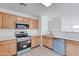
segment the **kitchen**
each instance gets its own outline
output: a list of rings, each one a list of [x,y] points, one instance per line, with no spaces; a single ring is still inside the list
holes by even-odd
[[[79,6],[78,8],[79,4],[77,3],[52,3],[52,5],[48,7],[47,7],[44,5],[40,3],[4,3],[0,4],[0,56],[79,56],[79,35],[78,37],[79,33],[79,15],[78,17],[79,13]]]

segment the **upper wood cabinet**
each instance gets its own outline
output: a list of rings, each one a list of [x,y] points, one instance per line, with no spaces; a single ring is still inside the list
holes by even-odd
[[[31,22],[31,28],[34,29],[39,29],[39,20],[32,19]]]
[[[7,14],[4,13],[3,16],[3,28],[15,29],[16,25],[16,16],[15,15]]]
[[[11,14],[5,13],[1,13],[0,11],[0,28],[2,28],[15,29],[16,27],[16,22],[22,22],[28,24],[29,24],[29,28],[32,29],[39,29],[39,20],[34,19],[30,18],[17,16]]]
[[[11,40],[1,41],[0,42],[0,56],[11,56],[16,54],[17,50],[17,48],[16,39]]]
[[[66,40],[65,43],[66,41],[65,45],[66,43],[66,55],[69,56],[79,56],[79,42],[70,40]]]
[[[32,23],[31,22],[30,18],[24,18],[23,21],[24,23],[28,24]]]
[[[23,17],[17,16],[17,22],[23,22]]]
[[[2,28],[2,13],[0,11],[0,28]]]

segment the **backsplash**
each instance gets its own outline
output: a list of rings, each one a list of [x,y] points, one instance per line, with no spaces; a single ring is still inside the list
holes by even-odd
[[[79,39],[79,32],[65,32],[65,36],[71,38],[75,39]]]
[[[0,39],[5,39],[12,38],[16,38],[14,33],[15,31],[16,30],[5,29],[7,30],[3,29],[0,29]]]
[[[39,35],[40,33],[40,31],[35,29],[24,30],[20,30],[10,29],[0,29],[0,39],[10,39],[17,38],[15,36],[15,32],[18,31],[27,31],[28,34],[32,36],[35,35]]]

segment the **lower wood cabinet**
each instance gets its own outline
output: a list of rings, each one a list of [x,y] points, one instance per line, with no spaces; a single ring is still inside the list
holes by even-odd
[[[70,40],[66,40],[65,45],[66,43],[66,55],[69,56],[79,56],[79,42]]]
[[[11,56],[16,54],[17,50],[17,48],[16,44],[17,46],[16,41],[15,39],[12,40],[0,41],[0,56]]]
[[[44,36],[42,37],[43,39],[43,46],[45,46],[49,48],[53,49],[53,45],[51,44],[53,44],[53,40],[52,37],[48,36]]]
[[[40,45],[41,41],[41,36],[32,36],[31,43],[31,48],[35,47]]]

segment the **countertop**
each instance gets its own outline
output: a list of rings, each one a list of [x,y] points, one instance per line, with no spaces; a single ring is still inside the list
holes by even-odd
[[[79,41],[79,39],[71,38],[63,36],[53,35],[45,35],[43,36],[48,36],[56,38],[61,38],[65,40],[68,40]]]
[[[11,40],[16,39],[18,38],[10,38],[4,39],[6,38],[0,38],[0,41]]]

